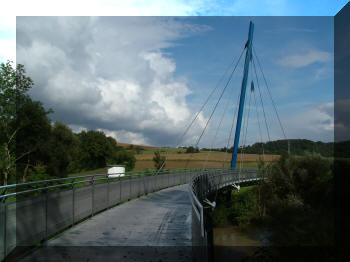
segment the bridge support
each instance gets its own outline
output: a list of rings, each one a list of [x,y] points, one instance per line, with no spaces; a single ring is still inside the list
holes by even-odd
[[[236,165],[237,156],[240,134],[241,126],[243,114],[245,96],[246,92],[246,88],[248,79],[249,65],[251,60],[252,54],[252,42],[253,38],[254,24],[250,21],[249,31],[248,36],[248,40],[246,44],[246,52],[244,68],[243,80],[242,81],[240,98],[238,115],[237,119],[235,135],[233,150],[231,164],[231,169],[235,169]]]

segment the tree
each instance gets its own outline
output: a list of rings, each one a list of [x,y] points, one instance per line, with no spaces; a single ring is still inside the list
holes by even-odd
[[[25,182],[29,169],[40,163],[47,162],[48,155],[54,150],[50,150],[48,146],[51,135],[51,122],[47,115],[51,112],[51,110],[47,111],[44,109],[41,103],[37,101],[32,101],[29,97],[20,109],[17,110],[17,124],[20,128],[16,135],[16,155],[19,156],[16,162],[16,168],[17,178]]]
[[[290,157],[286,155],[282,155],[278,162],[272,164],[262,169],[265,179],[259,183],[257,193],[259,210],[266,210],[265,220],[271,234],[270,240],[274,243],[284,246],[293,245],[329,245],[333,244],[332,236],[334,232],[333,224],[334,220],[333,214],[334,212],[332,201],[333,197],[333,175],[331,165],[327,159],[315,154],[311,155],[310,154],[302,157]]]
[[[156,151],[155,150],[153,159],[155,168],[158,170],[165,167],[165,160],[166,160],[164,156],[161,156],[160,151]]]
[[[191,146],[186,149],[186,153],[198,153],[199,151],[200,150],[196,147]]]
[[[1,63],[0,68],[0,148],[0,164],[1,180],[2,184],[7,185],[8,181],[15,173],[15,163],[30,152],[25,152],[21,155],[16,154],[16,133],[23,127],[17,123],[17,113],[30,98],[26,93],[33,85],[33,81],[25,75],[24,65],[18,64],[15,70],[12,66],[12,62],[9,61],[5,63]]]
[[[129,171],[133,169],[135,167],[136,159],[132,152],[127,151],[124,149],[117,151],[114,156],[111,160],[111,164],[119,164],[124,165],[126,166],[126,170]]]
[[[64,124],[58,121],[57,120],[52,128],[51,136],[49,143],[50,150],[48,162],[48,173],[53,176],[58,177],[65,177],[69,172],[73,172],[79,168],[79,164],[77,161],[79,153],[79,141],[78,137],[74,134],[70,128]]]
[[[80,142],[80,161],[82,169],[92,169],[101,168],[105,167],[107,163],[107,158],[111,155],[110,148],[111,150],[110,143],[107,139],[105,135],[102,131],[96,131],[90,130],[88,131],[83,131],[78,135]]]

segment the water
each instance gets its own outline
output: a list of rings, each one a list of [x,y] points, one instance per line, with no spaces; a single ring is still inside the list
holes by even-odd
[[[243,230],[239,229],[239,227],[235,226],[222,226],[214,228],[214,245],[217,246],[264,246],[268,245],[268,241],[266,237],[266,232],[258,228],[254,227],[248,227]]]
[[[249,227],[242,230],[235,226],[223,226],[214,228],[214,261],[240,261],[245,258],[254,254],[255,251],[260,247],[268,245],[267,234],[262,230],[258,228],[254,227]]]

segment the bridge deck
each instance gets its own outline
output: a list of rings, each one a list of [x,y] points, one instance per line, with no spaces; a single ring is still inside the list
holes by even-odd
[[[88,261],[107,261],[147,261],[147,257],[153,257],[153,261],[191,261],[191,202],[188,193],[188,185],[181,185],[150,194],[115,207],[99,214],[65,231],[49,241],[47,247],[38,249],[21,261]]]

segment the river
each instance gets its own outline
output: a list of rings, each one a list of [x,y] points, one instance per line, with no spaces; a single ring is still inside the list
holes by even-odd
[[[268,241],[266,237],[266,233],[262,230],[255,227],[248,227],[243,230],[235,226],[221,226],[214,228],[214,257],[215,261],[240,261],[244,258],[251,255],[260,247],[264,246],[268,246]]]

